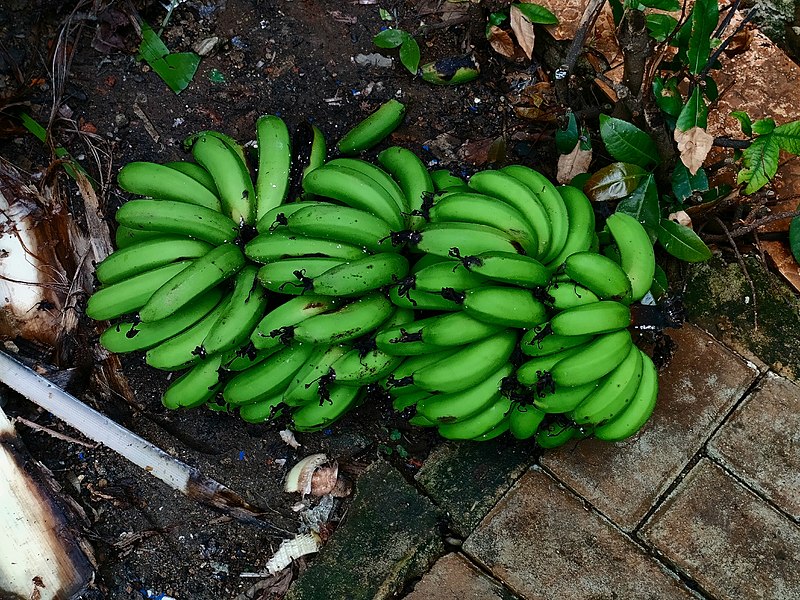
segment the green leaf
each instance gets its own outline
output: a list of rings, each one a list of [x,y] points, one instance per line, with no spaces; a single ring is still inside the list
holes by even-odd
[[[653,79],[653,91],[657,105],[663,112],[672,117],[677,118],[681,112],[683,104],[681,95],[677,88],[677,81],[673,76],[665,82],[659,77]]]
[[[556,147],[560,153],[567,154],[571,152],[579,141],[579,135],[577,123],[574,113],[570,111],[565,129],[560,129],[556,131],[555,136]]]
[[[655,231],[658,226],[660,219],[660,212],[658,198],[658,192],[654,176],[650,174],[644,180],[630,195],[620,201],[615,211],[630,215],[651,231]]]
[[[740,124],[743,133],[748,136],[753,136],[752,126],[752,122],[749,115],[743,111],[734,111],[730,113],[730,116],[738,120]]]
[[[780,147],[778,142],[770,135],[765,135],[755,139],[750,146],[743,151],[742,156],[743,166],[737,177],[737,183],[747,183],[744,193],[750,195],[765,185],[777,172]]]
[[[678,22],[675,18],[665,14],[657,13],[646,14],[646,25],[652,38],[659,42],[665,41],[675,28]]]
[[[681,161],[677,161],[676,165],[672,173],[671,182],[673,192],[676,198],[682,202],[691,196],[693,192],[697,191],[702,192],[708,190],[708,180],[705,171],[701,167],[693,176]]]
[[[618,26],[621,22],[622,17],[624,13],[624,6],[622,0],[609,0],[609,4],[611,8],[612,12],[613,19],[616,26]]]
[[[789,242],[791,251],[796,261],[800,264],[800,216],[793,218],[790,224],[789,231]]]
[[[505,22],[509,18],[508,11],[498,11],[490,13],[488,20],[489,25],[494,26],[499,26]]]
[[[379,12],[379,16],[382,21],[390,21],[394,20],[394,19],[391,13],[387,10],[383,8],[379,8],[378,10]]]
[[[671,255],[687,262],[701,262],[711,258],[711,252],[706,245],[692,229],[673,221],[663,218],[657,230],[658,243]]]
[[[373,37],[373,44],[380,48],[389,49],[399,47],[407,38],[411,37],[406,31],[399,29],[387,29],[380,32]]]
[[[591,135],[588,127],[582,127],[581,130],[579,139],[580,143],[580,149],[585,151],[592,150]]]
[[[418,44],[412,36],[408,36],[402,43],[400,46],[399,55],[401,62],[412,75],[416,74],[419,66],[420,58],[420,49]]]
[[[680,4],[679,0],[638,0],[639,4],[646,7],[672,12],[680,9]]]
[[[600,135],[608,151],[615,160],[625,162],[632,163],[643,167],[659,163],[660,158],[655,144],[649,135],[634,125],[626,121],[600,114]]]
[[[689,40],[687,56],[689,69],[692,74],[699,74],[704,68],[709,59],[711,38],[718,23],[719,13],[718,0],[697,0],[693,8],[691,18],[691,34]]]
[[[781,149],[792,154],[796,155],[800,154],[800,121],[794,121],[777,127],[773,130],[772,135],[778,142]]]
[[[646,170],[636,164],[617,162],[607,166],[594,173],[584,184],[584,191],[592,201],[606,201],[624,198],[632,193],[649,174]]]
[[[515,7],[522,13],[522,15],[532,23],[547,25],[558,24],[558,19],[551,11],[544,7],[537,4],[529,3],[522,4],[520,3],[515,3],[511,5]]]
[[[707,115],[708,111],[701,91],[699,87],[695,87],[691,96],[683,107],[677,119],[676,128],[682,131],[687,131],[694,127],[699,127],[705,129],[707,125]]]
[[[139,54],[162,79],[174,93],[178,94],[185,89],[192,80],[200,63],[200,56],[194,53],[188,52],[171,54],[159,37],[145,22],[141,22],[142,39],[139,49]]]
[[[650,290],[651,295],[658,301],[668,293],[669,286],[667,276],[664,270],[656,263],[652,284]]]
[[[770,118],[766,118],[755,121],[752,125],[752,129],[753,133],[760,135],[770,134],[775,129],[776,125],[774,120]]]
[[[716,101],[719,97],[719,92],[717,84],[715,80],[712,77],[708,76],[704,80],[704,96],[711,102]]]

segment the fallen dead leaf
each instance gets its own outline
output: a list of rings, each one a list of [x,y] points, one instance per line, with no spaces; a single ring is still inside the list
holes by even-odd
[[[592,150],[582,150],[579,143],[575,147],[571,152],[567,154],[560,155],[558,161],[556,178],[559,183],[564,184],[568,184],[576,175],[587,172],[592,158]]]
[[[512,5],[510,12],[510,24],[516,38],[517,42],[530,60],[532,56],[535,37],[534,30],[534,26],[528,19],[524,17],[522,13],[519,9]]]
[[[676,222],[689,228],[692,228],[692,220],[689,214],[685,211],[678,211],[673,213],[669,214],[668,219]]]
[[[800,266],[793,256],[787,243],[780,241],[765,241],[761,240],[759,244],[761,248],[774,264],[774,266],[789,283],[798,291],[800,291]]]
[[[496,26],[491,26],[490,29],[488,39],[492,48],[499,54],[507,58],[513,58],[516,48],[514,43],[510,36],[507,32]]]
[[[703,128],[697,127],[693,127],[686,131],[681,131],[676,128],[674,138],[678,145],[681,160],[692,175],[696,174],[711,149],[714,137],[710,135]]]

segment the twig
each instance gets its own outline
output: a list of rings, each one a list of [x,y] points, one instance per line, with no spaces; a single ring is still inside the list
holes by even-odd
[[[725,38],[710,56],[706,64],[696,79],[700,80],[704,79],[721,54],[727,47],[733,39],[736,34],[743,30],[744,27],[754,18],[757,8],[753,7],[737,26],[735,30],[729,36]],[[688,91],[690,95],[692,90]],[[732,15],[733,11],[729,14]]]
[[[737,246],[733,237],[724,223],[719,217],[715,216],[714,219],[724,231],[737,259],[739,265],[745,278],[749,285],[752,294],[753,310],[753,319],[754,331],[758,331],[758,315],[756,293],[755,286],[750,276],[743,258]]]
[[[99,444],[92,444],[79,440],[76,438],[66,435],[27,419],[23,417],[17,416],[14,420],[28,426],[32,429],[46,433],[55,438],[89,448],[96,448]]]
[[[709,241],[720,241],[743,236],[755,231],[761,227],[769,223],[786,219],[791,219],[800,216],[800,210],[772,214],[757,220],[745,226],[741,226],[736,228],[731,231],[727,229],[725,235],[710,234],[702,236]]]
[[[580,55],[587,36],[589,32],[594,26],[605,4],[605,0],[590,0],[587,5],[566,56],[564,62],[556,71],[555,77],[557,97],[562,104],[569,104],[567,100],[568,82]]]
[[[745,140],[733,139],[725,137],[715,137],[712,143],[714,146],[726,148],[741,149],[746,149],[752,144],[752,140]]]
[[[153,124],[149,118],[139,105],[138,103],[134,102],[133,108],[133,112],[142,120],[143,126],[154,142],[158,143],[160,139],[160,135]]]
[[[468,23],[471,18],[467,15],[462,16],[427,25],[420,26],[413,34],[415,36],[421,35],[434,30],[446,29],[450,27]]]

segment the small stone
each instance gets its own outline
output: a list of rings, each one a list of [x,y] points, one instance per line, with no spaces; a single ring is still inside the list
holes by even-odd
[[[192,47],[195,52],[200,56],[207,56],[212,52],[219,42],[220,38],[216,36],[212,36],[198,41]]]
[[[114,116],[114,120],[115,126],[120,129],[127,127],[129,123],[129,120],[126,115],[120,113]]]
[[[390,68],[393,64],[393,59],[382,55],[378,53],[373,53],[369,54],[357,54],[353,59],[357,66],[367,67]]]

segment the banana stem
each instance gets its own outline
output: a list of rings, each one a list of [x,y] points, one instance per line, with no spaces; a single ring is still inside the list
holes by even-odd
[[[219,509],[233,517],[243,521],[264,524],[258,517],[263,511],[252,506],[235,493],[216,481],[205,477],[199,470],[175,459],[159,448],[80,401],[5,353],[0,351],[0,381],[82,433],[88,438],[106,446],[175,489],[194,499]]]

